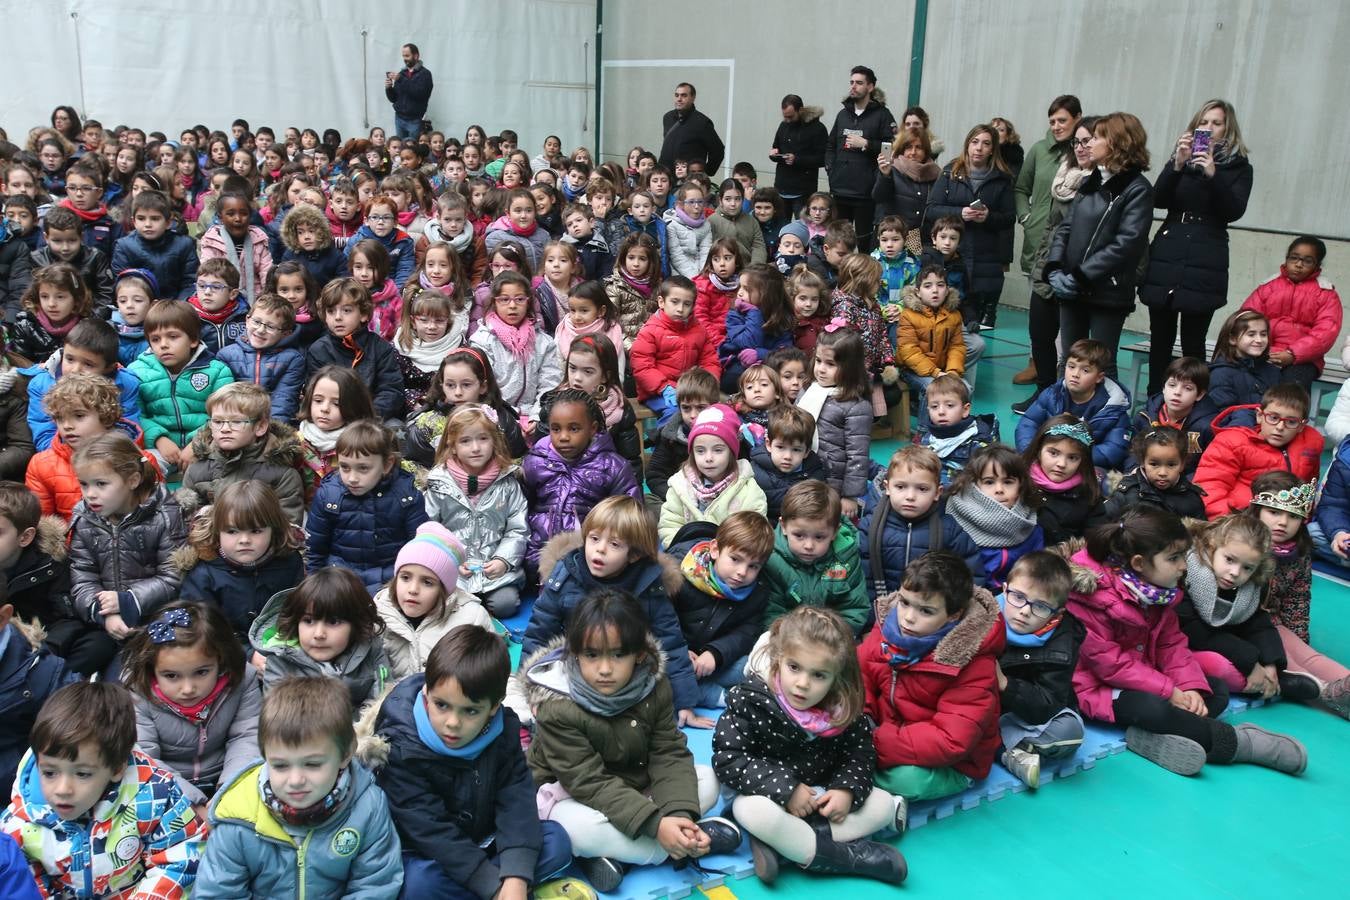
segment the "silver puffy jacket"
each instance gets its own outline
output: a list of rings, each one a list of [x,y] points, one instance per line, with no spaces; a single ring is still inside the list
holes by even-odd
[[[472,503],[444,466],[437,466],[429,472],[424,492],[427,514],[460,538],[467,550],[467,563],[471,566],[481,566],[495,557],[507,561],[509,568],[505,574],[495,579],[486,578],[479,570],[459,580],[459,588],[475,594],[483,594],[505,586],[521,584],[524,579],[523,561],[528,537],[527,504],[521,483],[519,466],[511,465]]]

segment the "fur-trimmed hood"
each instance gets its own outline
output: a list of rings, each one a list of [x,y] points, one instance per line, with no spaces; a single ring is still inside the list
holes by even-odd
[[[1002,627],[995,629],[1001,614],[995,597],[986,588],[975,586],[967,612],[954,628],[940,641],[930,657],[933,663],[958,669],[964,668],[981,651],[990,652],[1001,649],[1004,638]],[[897,591],[878,598],[879,616],[883,617],[889,614],[899,595]]]
[[[546,579],[558,562],[565,558],[570,552],[583,546],[582,534],[579,530],[557,534],[548,540],[540,550],[539,569],[541,579]],[[666,593],[672,597],[677,596],[683,584],[683,577],[680,571],[680,561],[675,560],[665,553],[657,553],[657,560],[661,567],[661,581]]]
[[[1099,584],[1097,572],[1075,561],[1074,556],[1086,547],[1086,539],[1079,537],[1075,537],[1050,547],[1046,547],[1047,551],[1062,557],[1069,565],[1071,575],[1070,592],[1074,594],[1089,594],[1096,590]]]
[[[35,619],[29,621],[16,616],[10,620],[19,633],[27,642],[33,651],[37,651],[44,646],[47,636],[45,629],[41,623]]]
[[[929,313],[929,309],[921,302],[918,293],[918,285],[911,284],[902,289],[901,297],[904,308],[914,312]],[[960,296],[954,288],[947,286],[944,300],[939,310],[950,311],[958,309],[960,302]]]
[[[63,561],[67,558],[69,549],[67,539],[69,524],[62,518],[52,515],[45,515],[39,519],[35,540],[38,550],[58,562]]]
[[[388,740],[375,731],[376,721],[383,703],[396,686],[397,682],[387,683],[382,692],[362,705],[354,725],[357,741],[353,757],[375,773],[388,762],[390,747]]]
[[[523,660],[514,677],[520,692],[526,697],[531,713],[547,700],[570,699],[566,685],[566,678],[560,661],[566,645],[566,635],[559,635]],[[655,661],[657,681],[666,677],[666,661],[665,654],[654,636],[648,631],[645,651],[648,658]]]
[[[803,105],[799,111],[798,116],[798,121],[804,125],[817,121],[821,118],[824,112],[822,107],[814,105]]]
[[[297,203],[286,215],[281,224],[280,232],[282,241],[286,248],[296,253],[309,252],[321,252],[332,246],[333,242],[329,220],[323,211],[307,203]],[[314,251],[302,251],[298,241],[298,229],[303,226],[313,228],[319,233],[319,243]]]

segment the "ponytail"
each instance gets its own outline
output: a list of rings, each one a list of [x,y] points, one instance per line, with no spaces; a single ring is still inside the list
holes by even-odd
[[[1117,561],[1124,563],[1135,556],[1149,558],[1179,543],[1189,546],[1190,536],[1180,517],[1162,508],[1147,504],[1142,504],[1125,512],[1118,521],[1098,526],[1088,531],[1086,539],[1086,548],[1090,556],[1098,562]]]

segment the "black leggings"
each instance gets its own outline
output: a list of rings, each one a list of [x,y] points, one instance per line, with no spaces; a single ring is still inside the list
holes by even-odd
[[[1056,344],[1060,329],[1060,317],[1059,304],[1053,297],[1045,298],[1033,290],[1030,297],[1028,326],[1031,349],[1031,356],[1037,372],[1036,381],[1038,389],[1044,389],[1052,385],[1058,378],[1059,359]]]
[[[65,660],[67,669],[83,675],[88,675],[103,672],[119,651],[119,644],[102,628],[76,619],[61,619],[48,626],[46,643],[54,653]]]
[[[1135,726],[1154,733],[1179,735],[1195,741],[1211,756],[1210,762],[1230,762],[1237,746],[1232,725],[1216,720],[1227,706],[1229,694],[1227,686],[1220,679],[1209,677],[1211,692],[1206,698],[1207,717],[1202,717],[1175,707],[1166,699],[1150,693],[1124,689],[1112,703],[1116,724],[1122,726]],[[1212,758],[1217,750],[1222,759]]]
[[[1059,304],[1061,338],[1065,355],[1075,341],[1090,338],[1103,343],[1110,352],[1110,362],[1105,374],[1112,379],[1118,378],[1117,355],[1120,337],[1129,310],[1101,308],[1086,305],[1076,299]]]
[[[1313,383],[1317,378],[1319,374],[1317,367],[1310,363],[1295,363],[1281,369],[1280,376],[1280,383],[1296,383],[1310,391]],[[1318,414],[1315,409],[1313,415]]]
[[[1179,313],[1175,311],[1149,307],[1150,345],[1147,393],[1152,395],[1162,390],[1165,380],[1165,373],[1173,358],[1173,351],[1178,332],[1179,319],[1182,355],[1208,362],[1206,339],[1213,312]]]

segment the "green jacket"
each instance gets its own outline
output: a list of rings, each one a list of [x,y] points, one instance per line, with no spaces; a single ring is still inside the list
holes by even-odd
[[[159,437],[167,436],[181,448],[185,448],[196,431],[208,422],[209,416],[206,409],[206,401],[215,390],[234,381],[229,368],[217,360],[204,345],[199,345],[194,355],[177,375],[170,375],[151,350],[144,351],[127,369],[140,380],[141,423],[146,447],[151,449]]]
[[[843,520],[829,551],[816,562],[808,564],[797,559],[788,548],[787,539],[780,524],[775,531],[775,547],[761,575],[761,580],[766,584],[768,600],[765,616],[765,626],[800,605],[823,606],[837,611],[858,635],[866,626],[870,610],[861,560],[858,531],[850,521]]]
[[[655,836],[660,818],[670,816],[699,819],[698,787],[693,758],[676,723],[672,690],[665,673],[664,652],[649,635],[647,656],[657,661],[658,677],[653,691],[617,716],[604,717],[587,711],[570,699],[559,655],[566,641],[561,635],[523,661],[517,676],[535,714],[535,732],[527,757],[536,785],[558,782],[577,801],[602,813],[625,837]]]
[[[1032,146],[1027,153],[1014,187],[1017,220],[1023,224],[1024,236],[1019,265],[1024,273],[1031,274],[1035,256],[1047,225],[1051,207],[1051,186],[1064,151],[1059,148],[1048,130],[1045,137]]]

